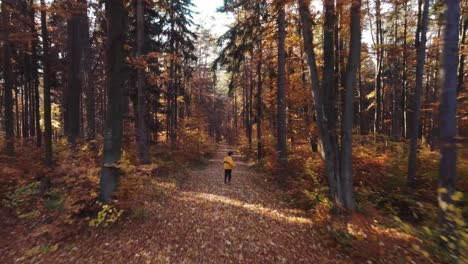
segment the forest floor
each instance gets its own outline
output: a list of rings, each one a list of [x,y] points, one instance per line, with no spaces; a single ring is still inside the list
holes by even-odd
[[[310,212],[293,208],[284,198],[283,191],[274,181],[272,176],[257,172],[236,157],[237,165],[233,173],[232,183],[227,185],[223,181],[222,159],[230,146],[221,145],[214,156],[205,167],[191,170],[179,181],[157,178],[150,184],[144,201],[125,219],[109,227],[89,228],[82,228],[58,239],[54,231],[49,230],[46,236],[37,231],[38,227],[8,227],[0,230],[0,263],[269,263],[433,263],[432,261],[414,252],[409,248],[418,241],[393,229],[373,227],[380,234],[362,234],[376,221],[371,218],[363,221],[350,220],[365,226],[361,229],[349,223],[344,226],[358,238],[357,242],[367,241],[362,248],[353,247],[343,250],[350,238],[345,235],[330,236],[334,225],[329,217],[318,217]],[[368,255],[365,251],[375,251]]]

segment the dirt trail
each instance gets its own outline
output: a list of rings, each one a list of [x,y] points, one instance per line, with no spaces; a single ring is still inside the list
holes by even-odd
[[[335,249],[326,248],[317,237],[312,220],[303,216],[303,212],[290,209],[280,200],[280,191],[261,174],[253,171],[240,161],[238,157],[234,157],[237,165],[233,173],[232,185],[224,185],[223,164],[222,159],[230,148],[224,144],[205,168],[192,171],[181,185],[163,198],[148,202],[144,205],[145,215],[143,219],[128,221],[110,229],[94,231],[83,234],[60,246],[59,250],[38,258],[34,262],[75,263],[351,263],[351,260]]]

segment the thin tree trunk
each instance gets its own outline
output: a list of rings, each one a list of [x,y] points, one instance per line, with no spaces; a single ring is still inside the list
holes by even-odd
[[[284,2],[282,1],[278,3],[278,16],[277,20],[278,30],[278,79],[277,98],[278,120],[277,128],[278,130],[277,141],[279,154],[279,158],[282,164],[287,162],[287,141],[286,108],[286,79],[285,72],[286,56],[285,49],[286,27],[285,9]]]
[[[404,5],[405,13],[404,22],[403,45],[403,64],[402,71],[403,69],[402,78],[401,104],[402,115],[403,137],[406,138],[408,137],[408,120],[407,116],[408,116],[407,104],[408,84],[407,71],[408,51],[407,42],[408,20],[408,2],[409,1],[405,0]]]
[[[260,39],[259,43],[259,47],[258,49],[259,55],[257,63],[257,160],[259,161],[263,159],[263,155],[262,132],[262,121],[263,117],[262,106],[262,90],[263,86],[262,73],[262,60],[263,58],[262,53],[263,55],[261,41]]]
[[[137,74],[137,90],[138,96],[137,105],[137,119],[138,117],[137,136],[138,154],[139,158],[142,163],[150,163],[149,144],[149,135],[147,125],[146,95],[144,90],[145,86],[145,74],[144,69],[139,68]],[[144,0],[137,0],[137,51],[136,56],[141,59],[144,52],[144,11],[145,5]]]
[[[464,89],[465,65],[466,52],[462,52],[466,49],[466,35],[468,27],[468,15],[464,13],[464,18],[462,28],[460,44],[460,50],[462,51],[460,54],[458,66],[458,93]]]
[[[107,99],[106,124],[104,136],[104,142],[103,165],[100,182],[101,192],[101,201],[108,202],[118,183],[119,170],[117,164],[121,157],[122,150],[123,124],[123,114],[125,109],[124,100],[123,78],[122,74],[124,67],[124,38],[125,30],[124,23],[125,9],[123,1],[106,0],[107,32],[108,36],[107,40],[106,57],[107,73],[108,77],[107,90]]]
[[[50,75],[49,50],[49,41],[47,25],[47,20],[45,0],[41,0],[41,28],[43,51],[43,56],[42,60],[44,71],[43,75],[44,103],[44,123],[45,131],[44,135],[45,147],[45,162],[47,166],[51,167],[53,162],[52,143],[52,133],[51,110],[51,98]]]
[[[31,31],[35,32],[36,38],[32,44],[32,48],[33,56],[32,56],[34,71],[33,69],[34,94],[34,98],[33,98],[35,106],[35,110],[34,112],[35,116],[36,142],[38,147],[42,147],[42,133],[40,123],[40,105],[39,82],[39,76],[37,68],[38,62],[37,45],[38,47],[38,33],[36,32],[35,23],[31,27]],[[35,22],[35,10],[36,9],[32,8],[31,13],[31,19]],[[35,0],[30,0],[32,4]]]
[[[3,47],[4,57],[3,61],[4,81],[4,118],[5,140],[6,145],[5,146],[6,153],[11,156],[14,155],[14,133],[13,102],[12,91],[13,89],[11,64],[12,66],[11,57],[11,44],[9,40],[10,17],[10,13],[8,9],[11,8],[10,4],[11,4],[10,0],[3,0],[1,5],[2,15],[2,23],[4,28],[2,36],[3,40]]]
[[[382,133],[382,123],[383,117],[382,108],[382,78],[383,56],[383,34],[381,12],[381,0],[376,0],[376,46],[375,48],[377,60],[377,64],[375,80],[375,108],[374,131],[376,133]]]
[[[81,21],[82,25],[81,29],[82,33],[83,49],[82,60],[82,83],[85,96],[86,118],[85,116],[86,124],[86,130],[85,134],[87,139],[91,140],[95,139],[96,132],[95,111],[95,93],[91,69],[92,61],[91,44],[89,28],[90,26],[89,18],[86,14]],[[80,0],[81,4],[82,2],[88,9],[88,0]]]
[[[416,179],[417,153],[419,136],[420,118],[420,109],[423,79],[424,67],[426,56],[426,35],[428,24],[429,4],[429,0],[424,0],[424,7],[422,13],[421,24],[418,30],[416,43],[417,51],[416,83],[415,88],[415,92],[413,100],[412,115],[411,114],[412,119],[410,127],[410,149],[408,161],[408,175],[407,182],[409,187],[414,187]]]

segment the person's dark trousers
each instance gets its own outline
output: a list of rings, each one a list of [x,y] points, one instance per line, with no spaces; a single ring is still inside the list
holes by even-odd
[[[231,182],[231,178],[232,170],[228,169],[225,169],[225,177],[224,181],[225,183],[229,183]]]

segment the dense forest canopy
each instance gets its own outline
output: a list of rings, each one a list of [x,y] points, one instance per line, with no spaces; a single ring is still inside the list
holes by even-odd
[[[93,226],[115,223],[127,211],[135,211],[156,189],[158,177],[180,175],[173,181],[190,181],[189,172],[217,161],[216,150],[229,146],[251,169],[270,176],[275,188],[298,210],[320,212],[326,207],[327,216],[342,224],[349,220],[340,217],[377,211],[419,242],[414,251],[435,262],[467,261],[468,241],[466,223],[468,198],[462,194],[468,192],[468,115],[467,54],[468,0],[217,0],[217,15],[210,19],[194,10],[203,8],[203,1],[179,0],[1,0],[0,121],[2,125],[0,136],[0,196],[4,223],[25,218],[33,221],[41,214],[49,216],[56,225],[88,223]],[[334,234],[338,245],[357,249],[342,240],[359,240],[347,230],[344,237]],[[38,201],[58,202],[59,211],[49,210]],[[15,228],[23,224],[14,222],[7,228]],[[427,226],[434,226],[434,230],[427,232]]]

